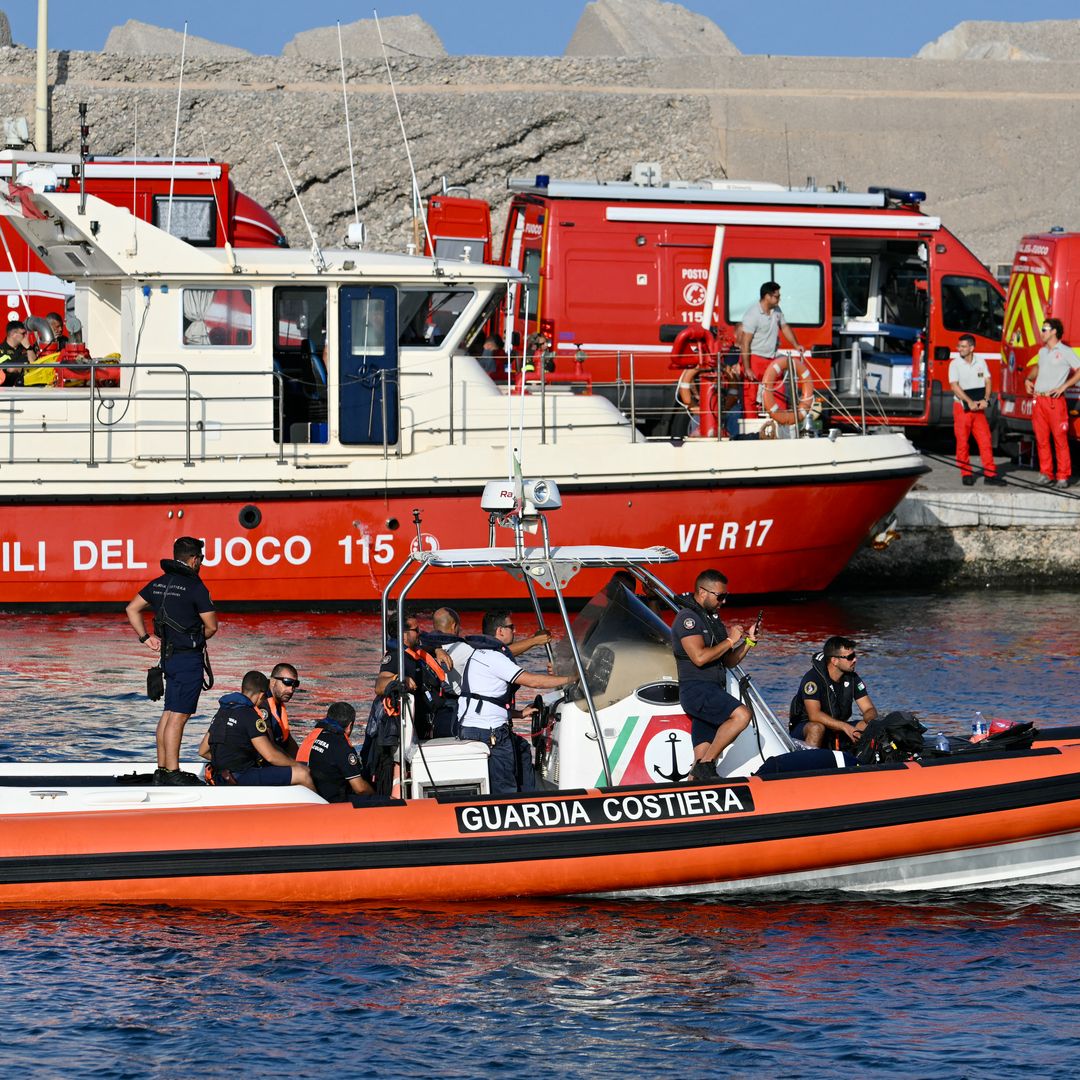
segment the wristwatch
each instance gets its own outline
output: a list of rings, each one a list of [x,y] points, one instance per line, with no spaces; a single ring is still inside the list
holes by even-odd
[[[151,636],[150,633],[145,633],[137,639],[141,643],[145,643],[149,638]]]

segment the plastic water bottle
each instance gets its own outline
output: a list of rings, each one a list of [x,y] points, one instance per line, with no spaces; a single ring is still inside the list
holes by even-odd
[[[971,726],[971,735],[973,739],[978,739],[985,738],[988,733],[988,725],[981,711],[976,711]]]
[[[943,733],[939,732],[934,736],[933,744],[936,751],[944,753],[949,753],[950,747],[948,736]]]

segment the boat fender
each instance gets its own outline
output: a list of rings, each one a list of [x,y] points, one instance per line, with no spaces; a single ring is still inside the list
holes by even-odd
[[[854,756],[845,752],[820,749],[808,749],[795,751],[770,757],[755,774],[762,777],[772,777],[797,773],[832,771],[857,767],[858,763]]]

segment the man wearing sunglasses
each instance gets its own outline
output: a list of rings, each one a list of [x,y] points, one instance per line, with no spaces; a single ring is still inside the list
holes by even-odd
[[[679,681],[679,702],[691,720],[691,733],[695,758],[691,774],[693,780],[708,782],[717,780],[716,763],[720,755],[748,726],[751,716],[747,707],[727,691],[727,670],[741,661],[750,646],[743,625],[733,625],[729,630],[719,618],[719,607],[726,602],[728,578],[718,570],[708,569],[696,578],[694,593],[688,597],[672,623],[672,644]]]
[[[1025,389],[1034,396],[1032,420],[1038,453],[1041,484],[1061,489],[1067,488],[1071,477],[1071,459],[1068,438],[1068,406],[1064,393],[1080,381],[1080,362],[1075,351],[1063,343],[1064,327],[1060,319],[1047,317],[1041,324],[1042,346],[1026,377]]]
[[[296,758],[298,746],[290,731],[289,721],[286,706],[300,686],[300,681],[297,669],[292,665],[285,663],[278,663],[272,670],[269,680],[269,694],[266,699],[266,712],[270,727],[270,738],[290,757]]]
[[[857,654],[854,640],[846,637],[833,636],[825,641],[823,651],[814,656],[812,668],[804,675],[790,708],[789,729],[792,736],[815,748],[848,749],[858,741],[869,722],[877,716],[877,711],[870,698],[865,684],[856,671]],[[855,706],[860,710],[861,718],[854,726],[850,721]]]
[[[157,727],[157,768],[154,774],[155,784],[199,784],[198,777],[179,769],[179,755],[186,721],[197,710],[201,691],[212,687],[213,683],[206,655],[206,642],[217,632],[218,622],[211,595],[199,575],[203,560],[203,541],[185,535],[174,542],[172,559],[161,559],[163,574],[144,587],[126,607],[127,617],[139,640],[148,649],[159,654],[165,682],[163,713]],[[147,630],[144,621],[147,610],[152,610],[154,618],[153,632]]]

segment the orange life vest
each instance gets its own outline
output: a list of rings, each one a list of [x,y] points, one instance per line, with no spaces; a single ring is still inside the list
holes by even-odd
[[[267,699],[267,704],[270,712],[274,719],[278,724],[282,734],[282,743],[288,742],[290,732],[286,707],[283,702],[279,707],[276,699],[271,694]]]

